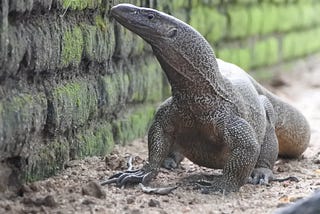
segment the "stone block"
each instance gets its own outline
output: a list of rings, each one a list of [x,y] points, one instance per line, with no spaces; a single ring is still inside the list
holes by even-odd
[[[206,37],[210,43],[214,43],[214,42],[218,41],[225,36],[227,29],[227,19],[226,15],[221,12],[220,12],[215,8],[207,7],[203,6],[199,6],[191,9],[190,21],[190,25],[192,26],[199,31],[202,35]]]
[[[55,87],[49,91],[48,100],[48,106],[47,131],[54,135],[61,134],[70,129],[76,129],[80,126],[84,125],[90,118],[97,114],[98,104],[98,96],[95,82],[89,82],[86,80],[77,80],[79,81],[70,82],[64,85],[60,85]]]
[[[276,31],[278,26],[279,20],[279,12],[277,6],[273,4],[267,3],[262,3],[261,6],[261,8],[263,16],[261,27],[261,34],[268,34]]]
[[[252,68],[255,68],[260,66],[264,66],[276,63],[279,59],[279,47],[277,39],[273,38],[267,38],[267,39],[259,41],[256,42],[253,47],[252,58]]]
[[[135,138],[144,136],[147,134],[147,130],[150,124],[150,121],[154,118],[155,108],[154,104],[145,105],[132,109],[130,109],[129,113],[124,114],[122,117],[117,120],[113,121],[113,125],[114,135],[115,142],[123,145],[135,139]]]
[[[63,8],[66,9],[79,10],[90,9],[94,9],[101,5],[102,1],[103,0],[58,0],[58,1]]]
[[[45,123],[47,118],[47,103],[46,98],[44,93],[37,93],[33,94],[29,93],[17,93],[0,100],[0,160],[12,156],[19,156],[25,148],[28,149],[30,140],[32,137],[40,133],[44,128]]]
[[[70,64],[77,65],[81,62],[83,50],[83,35],[81,29],[81,28],[76,26],[72,29],[65,32],[64,31],[62,42],[62,46],[61,61],[64,66],[68,66]]]
[[[248,13],[246,8],[245,7],[235,6],[231,6],[229,7],[228,8],[228,15],[230,18],[230,25],[228,26],[228,30],[227,37],[230,38],[241,38],[247,36],[249,32],[249,21],[250,23],[249,13]]]
[[[18,173],[22,173],[22,180],[30,182],[49,177],[55,174],[59,171],[63,169],[66,163],[70,160],[69,155],[70,149],[68,140],[64,137],[60,136],[56,138],[44,141],[37,140],[34,144],[36,146],[30,155],[26,157],[28,164]]]
[[[94,156],[96,155],[103,156],[111,152],[114,146],[114,138],[112,130],[112,126],[107,120],[102,123],[94,124],[94,125],[84,130],[83,130],[76,134],[75,138],[71,140],[70,145],[70,159],[76,159],[83,158],[89,156]]]

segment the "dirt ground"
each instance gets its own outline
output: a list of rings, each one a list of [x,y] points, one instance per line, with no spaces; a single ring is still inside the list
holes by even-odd
[[[274,92],[301,110],[308,119],[311,125],[312,133],[311,145],[299,160],[278,160],[274,168],[275,175],[279,178],[294,176],[298,178],[299,182],[288,181],[280,183],[274,182],[267,186],[244,185],[239,192],[225,195],[219,193],[211,194],[203,194],[188,180],[198,177],[202,173],[207,174],[218,173],[222,171],[200,167],[185,159],[180,168],[172,171],[162,169],[156,178],[149,185],[156,187],[163,187],[178,186],[178,188],[168,195],[155,195],[143,193],[139,186],[119,189],[113,185],[101,186],[97,184],[100,180],[126,168],[126,162],[129,156],[134,156],[133,166],[137,168],[141,166],[147,157],[147,144],[145,139],[136,140],[126,147],[117,147],[114,153],[107,156],[107,164],[103,157],[94,157],[83,160],[71,161],[59,175],[40,181],[25,185],[20,197],[8,192],[0,195],[0,213],[132,213],[136,214],[143,213],[266,213],[272,213],[279,207],[285,206],[309,195],[320,187],[320,56],[299,61],[295,66],[288,68],[294,71],[288,75],[283,75],[278,77],[267,87]],[[289,69],[282,66],[276,69]]]

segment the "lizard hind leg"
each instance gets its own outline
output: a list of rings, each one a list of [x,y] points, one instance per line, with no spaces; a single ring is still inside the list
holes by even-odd
[[[257,163],[254,170],[249,178],[249,183],[256,184],[267,184],[273,180],[273,174],[272,170],[273,166],[276,161],[278,154],[279,149],[278,146],[278,142],[277,137],[275,131],[275,114],[272,105],[268,99],[264,96],[260,96],[260,99],[266,111],[266,115],[267,123],[265,135],[264,139],[261,146],[260,153]]]

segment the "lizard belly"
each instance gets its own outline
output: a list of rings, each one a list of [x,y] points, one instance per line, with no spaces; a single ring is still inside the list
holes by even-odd
[[[224,166],[230,154],[229,148],[223,143],[223,139],[220,137],[208,134],[195,130],[186,130],[179,133],[177,136],[176,142],[178,145],[180,152],[192,162],[201,166],[217,169],[222,169]]]

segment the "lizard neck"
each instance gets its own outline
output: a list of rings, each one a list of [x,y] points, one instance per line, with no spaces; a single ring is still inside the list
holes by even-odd
[[[152,45],[154,53],[158,60],[167,77],[172,89],[172,96],[184,94],[184,97],[189,94],[191,98],[196,95],[203,95],[201,96],[214,95],[219,96],[227,100],[231,100],[228,93],[230,84],[222,75],[219,70],[218,64],[213,51],[211,47],[204,38],[200,35],[191,39],[186,34],[186,40],[177,40],[175,44],[167,48],[165,47],[159,47]]]

